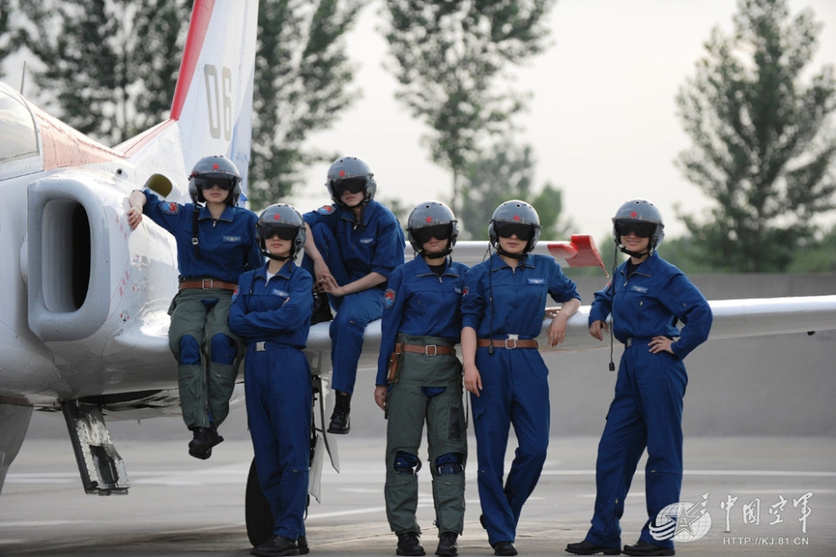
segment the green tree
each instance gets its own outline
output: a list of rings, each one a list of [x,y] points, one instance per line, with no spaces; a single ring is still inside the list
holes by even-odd
[[[813,217],[833,208],[834,179],[831,166],[836,152],[836,139],[828,125],[828,116],[836,107],[836,88],[832,66],[825,66],[804,82],[802,76],[816,49],[820,27],[809,9],[791,17],[785,0],[739,0],[739,11],[734,17],[734,31],[730,36],[715,28],[705,46],[707,54],[697,63],[696,74],[680,89],[677,99],[679,117],[694,146],[680,155],[678,162],[686,177],[717,203],[702,223],[692,215],[680,215],[698,246],[701,260],[715,268],[743,271],[780,271],[786,269],[795,251],[815,234]]]
[[[11,0],[0,0],[0,77],[4,76],[2,65],[2,60],[13,51],[12,44],[12,33],[9,24],[10,15],[12,8]]]
[[[397,95],[414,116],[424,121],[432,130],[425,138],[433,161],[452,172],[452,190],[451,207],[455,212],[459,210],[460,181],[469,163],[479,155],[489,137],[508,130],[511,116],[521,108],[524,95],[512,90],[497,91],[501,78],[507,78],[508,67],[525,61],[545,48],[549,30],[545,20],[555,0],[471,0],[467,2],[403,0],[386,0],[384,14],[387,26],[385,33],[393,63],[391,69],[401,86]]]
[[[338,120],[340,113],[358,96],[357,92],[348,88],[354,75],[346,53],[344,37],[354,22],[362,4],[361,0],[320,0],[313,2],[298,0],[262,0],[259,11],[254,108],[252,159],[250,171],[250,199],[254,207],[260,207],[288,195],[293,187],[302,181],[301,171],[312,162],[333,159],[339,155],[302,148],[311,132],[329,127]]]
[[[185,0],[45,0],[41,2],[25,2],[21,4],[22,12],[30,24],[24,26],[23,35],[26,46],[41,61],[42,69],[33,72],[35,82],[42,93],[41,100],[57,111],[59,117],[80,131],[94,137],[107,144],[115,144],[131,137],[163,119],[170,108],[191,1]]]
[[[537,210],[541,220],[541,238],[554,240],[564,235],[573,224],[567,219],[560,219],[563,207],[561,190],[547,182],[534,192],[534,172],[536,163],[530,146],[526,145],[521,147],[506,141],[495,146],[489,155],[473,161],[464,169],[463,184],[462,206],[456,214],[459,220],[462,239],[486,240],[489,221],[493,210],[504,201],[512,199],[528,200]]]
[[[836,225],[834,225],[822,239],[814,241],[802,249],[797,250],[794,254],[793,260],[789,266],[788,271],[801,273],[818,272],[836,272]]]

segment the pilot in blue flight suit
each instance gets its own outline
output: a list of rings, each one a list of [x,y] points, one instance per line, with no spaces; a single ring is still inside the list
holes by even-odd
[[[232,294],[237,286],[238,277],[245,269],[260,267],[263,260],[255,237],[257,216],[251,211],[236,205],[240,192],[240,175],[234,164],[224,156],[208,156],[198,161],[189,178],[189,193],[194,203],[182,204],[162,200],[149,189],[132,192],[130,196],[129,225],[134,229],[140,223],[143,213],[175,236],[177,247],[178,268],[180,275],[179,289],[170,306],[169,346],[178,362],[179,394],[184,422],[193,433],[193,439],[189,443],[189,455],[205,460],[211,456],[212,447],[224,440],[216,431],[227,416],[241,352],[240,341],[229,330],[227,320]]]
[[[261,247],[270,262],[259,269],[242,274],[229,317],[230,328],[246,341],[245,388],[248,423],[254,449],[256,469],[262,491],[270,506],[274,520],[273,538],[250,551],[257,556],[298,555],[305,535],[304,518],[308,491],[312,389],[309,367],[303,351],[307,340],[313,304],[313,282],[310,273],[294,264],[293,257],[304,246],[306,231],[301,215],[292,206],[281,203],[268,206],[258,219],[258,234]]]
[[[398,536],[397,555],[425,555],[424,550],[417,540],[421,532],[415,516],[418,500],[417,474],[421,467],[418,453],[425,420],[427,424],[428,450],[439,540],[436,555],[457,556],[456,540],[463,528],[465,505],[465,468],[467,449],[464,412],[462,402],[462,367],[454,352],[461,330],[460,302],[466,266],[448,259],[458,236],[458,224],[452,212],[444,203],[429,201],[418,205],[409,216],[407,229],[410,242],[418,256],[391,272],[385,296],[381,345],[375,391],[375,401],[388,415],[387,432],[385,502],[390,529]]]
[[[501,203],[494,211],[489,228],[490,242],[498,252],[487,260],[473,267],[466,276],[462,302],[463,326],[461,337],[464,368],[464,386],[471,394],[478,461],[478,487],[483,514],[480,519],[496,555],[517,555],[514,545],[516,529],[523,504],[536,486],[545,461],[549,438],[549,420],[550,414],[547,369],[538,351],[536,338],[541,332],[547,293],[564,305],[549,327],[548,337],[552,347],[564,339],[568,320],[578,309],[581,300],[573,282],[564,275],[552,257],[528,254],[535,246],[540,234],[539,216],[534,208],[526,202],[514,200]],[[511,423],[519,443],[511,469],[503,486],[504,457]]]
[[[330,326],[332,345],[332,386],[337,394],[328,429],[329,433],[346,434],[350,431],[350,401],[355,382],[358,361],[362,351],[363,337],[366,325],[382,316],[384,290],[391,271],[404,261],[404,236],[399,223],[390,210],[373,200],[376,190],[373,174],[365,163],[355,157],[344,157],[335,161],[328,170],[326,185],[334,203],[303,215],[308,227],[303,266],[315,275],[317,292],[326,293],[331,304],[337,309],[337,314]],[[311,323],[331,319],[328,304],[320,301]],[[320,317],[323,310],[328,315]]]
[[[710,307],[700,292],[679,269],[660,258],[656,250],[663,237],[663,221],[656,207],[646,200],[633,200],[621,205],[613,219],[615,243],[630,258],[616,269],[608,286],[597,293],[589,315],[589,334],[601,340],[607,317],[612,312],[613,335],[626,346],[619,367],[614,396],[599,445],[596,466],[596,497],[592,524],[584,541],[568,544],[566,551],[577,554],[618,554],[621,550],[621,533],[619,522],[624,510],[624,501],[638,462],[646,446],[648,453],[645,478],[648,518],[636,544],[622,547],[627,555],[674,555],[673,530],[661,532],[654,528],[657,515],[665,507],[679,501],[682,473],[682,409],[687,380],[683,359],[708,337],[712,319]],[[676,328],[677,320],[685,326]]]

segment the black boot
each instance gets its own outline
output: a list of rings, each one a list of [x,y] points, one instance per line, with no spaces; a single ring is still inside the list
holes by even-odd
[[[518,554],[512,542],[508,541],[500,541],[493,544],[494,554],[498,556],[514,556]]]
[[[566,547],[567,552],[580,555],[592,555],[600,553],[607,555],[619,555],[621,551],[619,547],[609,547],[596,545],[585,540],[577,543],[569,543]]]
[[[396,551],[396,555],[409,556],[422,556],[426,554],[418,539],[418,534],[414,532],[405,532],[397,534],[398,540]]]
[[[321,322],[325,322],[333,320],[333,316],[330,307],[328,296],[325,292],[314,292],[314,303],[313,312],[311,318],[311,325]]]
[[[297,539],[297,544],[299,551],[299,555],[304,555],[310,553],[309,547],[307,543],[306,536],[302,536]]]
[[[444,532],[440,534],[438,546],[436,551],[436,555],[443,556],[457,556],[457,548],[456,544],[458,533],[454,532]]]
[[[279,536],[275,536],[270,540],[252,549],[249,553],[261,557],[278,557],[299,555],[299,548],[295,540],[293,540]]]
[[[336,396],[335,405],[330,421],[328,429],[328,433],[339,434],[348,434],[350,430],[350,404],[351,394],[338,391],[335,391]]]
[[[625,554],[635,556],[672,556],[676,554],[673,548],[663,547],[655,545],[640,539],[635,545],[625,545],[623,551]]]
[[[194,457],[200,459],[207,459],[211,456],[212,448],[223,441],[223,437],[218,434],[216,428],[212,427],[207,428],[201,427],[196,427],[192,429],[193,433],[193,439],[189,442],[188,449],[189,454]]]

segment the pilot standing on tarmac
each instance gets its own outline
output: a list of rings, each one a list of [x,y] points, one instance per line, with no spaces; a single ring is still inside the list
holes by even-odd
[[[704,297],[679,269],[662,259],[656,252],[663,237],[663,221],[656,207],[646,200],[633,200],[622,204],[613,219],[615,245],[631,257],[615,269],[611,282],[595,295],[589,318],[589,333],[601,341],[607,316],[612,312],[614,336],[625,345],[618,371],[614,396],[598,448],[596,468],[596,496],[591,528],[582,542],[568,544],[566,551],[577,554],[620,554],[621,533],[619,522],[624,510],[624,503],[638,462],[646,446],[648,453],[645,478],[648,518],[635,545],[624,545],[623,552],[629,555],[674,555],[672,534],[653,536],[652,523],[663,508],[679,501],[682,473],[682,412],[687,376],[683,363],[685,356],[707,339],[713,315]],[[681,330],[674,326],[678,320],[684,324]]]
[[[229,316],[230,328],[244,339],[247,346],[245,362],[245,388],[248,423],[254,448],[256,469],[260,485],[274,517],[273,539],[252,549],[251,554],[267,557],[300,554],[300,548],[307,554],[304,520],[307,499],[310,448],[309,443],[312,397],[310,371],[303,350],[307,340],[313,303],[313,282],[309,272],[295,265],[293,259],[305,244],[306,230],[301,215],[291,205],[280,203],[265,208],[258,220],[258,237],[263,254],[269,258],[266,266],[242,274]]]
[[[427,423],[428,450],[439,539],[436,555],[457,556],[456,540],[463,528],[465,505],[464,497],[467,444],[462,397],[461,365],[454,352],[461,330],[460,301],[466,266],[449,258],[458,235],[457,221],[449,207],[437,201],[428,201],[417,206],[410,214],[407,228],[409,240],[418,256],[395,269],[390,276],[386,292],[382,326],[382,339],[374,397],[376,403],[388,413],[385,498],[388,522],[398,538],[396,554],[401,555],[425,555],[424,550],[417,540],[421,531],[415,517],[418,500],[417,472],[420,468],[419,449],[425,419]]]
[[[350,429],[350,401],[355,383],[358,360],[361,354],[365,327],[370,322],[381,317],[383,310],[383,295],[387,280],[392,270],[404,261],[404,236],[398,221],[389,209],[373,200],[377,185],[368,166],[357,157],[341,157],[331,164],[327,174],[326,186],[334,203],[303,215],[308,227],[303,267],[316,276],[316,287],[320,294],[311,324],[331,319],[328,301],[337,309],[336,317],[329,327],[332,344],[332,386],[336,392],[335,405],[327,432],[346,435]]]
[[[239,275],[247,268],[260,267],[263,261],[255,236],[256,214],[236,205],[240,192],[240,175],[234,164],[224,156],[208,156],[198,161],[189,177],[189,193],[194,203],[181,204],[162,200],[149,189],[131,192],[129,200],[128,222],[133,230],[138,226],[144,214],[176,237],[179,276],[179,289],[170,306],[169,346],[178,362],[179,395],[184,422],[193,433],[193,439],[189,443],[189,454],[201,460],[211,457],[212,447],[224,440],[216,431],[228,414],[230,397],[233,391],[240,354],[240,340],[230,332],[227,321],[232,294],[236,287]]]
[[[498,252],[485,261],[473,267],[466,276],[462,302],[463,327],[461,337],[464,368],[464,386],[471,394],[474,426],[477,443],[479,496],[483,514],[480,519],[496,555],[516,555],[515,534],[522,507],[536,485],[544,464],[549,440],[549,407],[548,371],[539,352],[536,337],[540,334],[547,294],[563,305],[547,331],[551,346],[564,341],[568,319],[579,309],[580,297],[573,282],[564,275],[552,257],[528,254],[535,246],[540,234],[540,219],[534,207],[523,201],[513,200],[500,204],[492,215],[489,228],[490,243]],[[503,486],[504,457],[511,423],[519,443],[511,469]]]

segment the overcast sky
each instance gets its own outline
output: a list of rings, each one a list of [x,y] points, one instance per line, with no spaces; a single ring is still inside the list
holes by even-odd
[[[623,200],[644,196],[662,209],[669,235],[680,235],[685,229],[674,216],[673,204],[679,202],[685,210],[702,211],[710,203],[696,187],[685,181],[673,163],[678,152],[690,145],[675,115],[675,94],[686,78],[692,74],[713,26],[718,25],[729,31],[737,3],[731,0],[638,0],[622,1],[558,0],[551,16],[553,46],[520,71],[517,87],[533,92],[528,111],[518,121],[524,128],[520,139],[532,144],[538,161],[536,184],[549,180],[563,189],[565,206],[577,225],[576,233],[589,233],[597,237],[610,228],[609,219]],[[348,37],[349,54],[358,66],[356,82],[363,87],[363,97],[342,115],[333,129],[316,135],[311,142],[317,146],[359,156],[370,164],[378,181],[380,198],[400,197],[411,206],[429,198],[447,199],[450,191],[450,175],[429,161],[428,152],[419,140],[426,128],[410,119],[404,108],[394,100],[395,81],[381,67],[386,44],[378,31],[377,2],[364,10],[356,28]],[[832,0],[799,0],[789,2],[793,13],[809,5],[816,12],[816,19],[824,24],[814,68],[836,61],[836,3]],[[310,169],[308,192],[298,192],[295,200],[303,209],[327,200],[323,185],[327,164]]]
[[[716,24],[729,31],[737,2],[729,0],[558,0],[551,15],[552,47],[517,72],[515,88],[532,92],[529,109],[516,120],[523,129],[517,140],[532,144],[538,163],[535,183],[539,186],[547,180],[563,189],[565,209],[576,224],[575,233],[589,233],[598,238],[609,229],[611,215],[624,200],[639,197],[651,200],[661,208],[669,237],[681,234],[685,229],[673,213],[676,202],[687,211],[704,211],[711,203],[697,188],[686,181],[674,165],[674,158],[690,144],[675,115],[675,96],[679,87],[694,73],[695,62],[704,54],[703,44]],[[396,82],[382,67],[386,45],[379,29],[380,0],[376,0],[364,9],[354,29],[347,35],[348,52],[357,69],[355,83],[362,88],[362,97],[343,113],[336,115],[333,129],[313,135],[310,144],[324,150],[358,156],[370,164],[378,183],[378,199],[401,198],[409,207],[428,199],[448,200],[450,192],[450,175],[432,163],[420,139],[427,129],[409,117],[405,108],[394,100]],[[811,68],[818,69],[824,63],[836,64],[836,0],[789,0],[792,13],[810,6],[824,27],[820,35],[820,46]],[[328,164],[313,165],[307,175],[307,184],[290,199],[301,211],[309,210],[329,201],[323,184]],[[14,58],[6,64],[6,81],[16,85],[20,71]],[[836,221],[832,212],[826,222]]]

